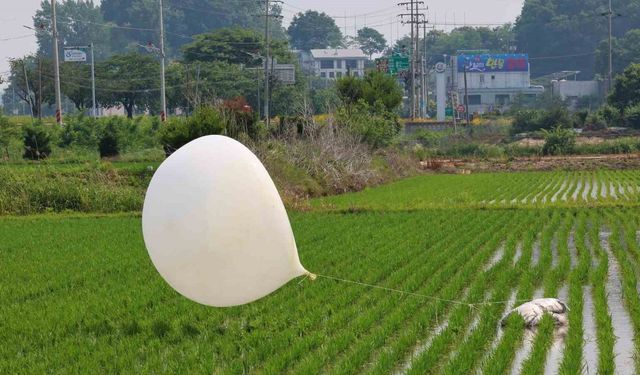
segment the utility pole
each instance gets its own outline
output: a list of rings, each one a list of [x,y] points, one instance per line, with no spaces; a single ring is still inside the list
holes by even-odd
[[[269,89],[270,73],[269,68],[270,54],[270,0],[265,0],[265,49],[264,70],[265,68],[264,77],[265,81],[264,90],[264,107],[265,121],[268,129],[270,125],[270,110],[269,106],[270,88]]]
[[[37,56],[38,64],[38,84],[39,86],[37,104],[38,102],[38,119],[41,120],[42,118],[42,60],[40,55],[38,52],[38,58]]]
[[[464,80],[465,100],[465,106],[466,124],[468,128],[470,125],[470,120],[469,99],[468,91],[467,78],[467,66],[465,63],[464,68]]]
[[[456,85],[455,79],[454,66],[453,62],[454,62],[453,56],[449,56],[449,60],[450,60],[449,64],[451,72],[451,82],[450,89],[449,93],[450,97],[452,113],[454,129],[454,133],[457,133],[457,127],[456,106],[457,104],[455,98],[456,98],[455,91],[455,83]],[[445,63],[447,58],[447,55],[445,55]]]
[[[425,118],[428,117],[428,78],[427,55],[427,27],[428,21],[424,20],[422,23],[423,27],[423,49],[421,71],[422,84],[421,117]]]
[[[280,3],[283,1],[277,0],[265,0],[265,47],[264,70],[264,113],[266,126],[269,127],[271,114],[270,113],[270,82],[271,72],[269,68],[269,64],[273,65],[273,61],[271,57],[270,42],[271,44],[270,21],[271,18],[281,18],[281,16],[272,14],[270,11],[271,3]]]
[[[163,0],[159,0],[159,9],[160,31],[160,42],[159,42],[161,62],[161,111],[161,120],[162,122],[166,121],[167,112],[166,101],[166,96],[165,89],[166,91],[165,82],[165,60],[164,37],[164,33],[163,10]]]
[[[55,90],[56,110],[56,123],[62,125],[61,91],[60,88],[59,62],[58,39],[57,27],[56,20],[56,11],[55,7],[56,3],[56,0],[51,0],[52,20],[53,51],[54,69]]]
[[[94,47],[93,43],[90,43],[91,55],[91,68],[92,90],[92,106],[93,118],[97,118],[96,94],[95,79],[95,66],[94,51]]]
[[[401,18],[410,17],[410,21],[403,21],[403,23],[411,25],[411,58],[410,62],[411,78],[411,119],[415,121],[416,115],[416,72],[418,52],[417,49],[418,44],[416,37],[419,33],[416,29],[420,21],[419,17],[425,17],[425,13],[418,13],[419,9],[419,6],[424,4],[424,1],[411,0],[408,2],[403,2],[398,4],[398,6],[405,6],[410,13],[399,14]]]
[[[613,56],[612,45],[612,23],[613,15],[612,4],[612,0],[609,0],[608,18],[609,24],[609,34],[608,38],[609,44],[609,62],[608,76],[607,93],[611,92],[612,87],[613,71],[613,59],[612,54]]]

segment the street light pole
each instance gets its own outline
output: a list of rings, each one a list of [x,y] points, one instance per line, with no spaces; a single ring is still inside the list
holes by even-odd
[[[163,10],[163,0],[159,0],[159,4],[160,34],[160,40],[159,44],[160,48],[161,66],[161,116],[161,120],[163,123],[166,119],[167,110],[166,103],[166,96],[165,89],[166,91],[165,82],[165,60],[164,37],[164,33]]]
[[[61,92],[60,87],[59,62],[58,39],[57,27],[56,22],[56,12],[55,8],[56,0],[51,0],[52,18],[53,51],[54,69],[55,90],[56,110],[56,120],[57,124],[62,124]]]

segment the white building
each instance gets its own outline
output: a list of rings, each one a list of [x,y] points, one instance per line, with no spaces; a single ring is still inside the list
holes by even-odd
[[[544,86],[531,86],[529,58],[527,54],[483,54],[481,55],[460,55],[452,59],[452,73],[448,78],[447,87],[454,87],[458,97],[458,103],[467,104],[471,113],[482,113],[507,110],[516,97],[521,96],[534,98],[544,92]],[[469,103],[465,101],[465,74],[466,76],[466,90]],[[453,76],[453,84],[450,80]]]
[[[563,80],[552,80],[552,86],[553,94],[560,97],[563,100],[568,99],[575,102],[579,97],[601,96],[602,92],[601,82],[593,80],[589,81]]]
[[[340,49],[332,48],[330,49],[313,49],[309,51],[295,51],[304,70],[318,77],[329,79],[335,79],[350,75],[359,77],[364,75],[365,69],[365,62],[370,59],[361,49]]]

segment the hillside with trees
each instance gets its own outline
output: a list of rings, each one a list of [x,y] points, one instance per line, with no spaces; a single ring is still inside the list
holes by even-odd
[[[529,53],[536,63],[532,65],[532,73],[534,77],[565,70],[576,70],[582,72],[581,79],[588,79],[597,74],[603,75],[608,69],[608,64],[602,64],[602,42],[608,39],[608,2],[601,0],[526,0],[521,14],[514,27],[516,45],[519,52]],[[629,31],[640,28],[640,0],[613,0],[613,35],[617,38],[624,38]],[[618,64],[616,71],[621,72],[627,64]],[[606,49],[608,55],[608,43]]]

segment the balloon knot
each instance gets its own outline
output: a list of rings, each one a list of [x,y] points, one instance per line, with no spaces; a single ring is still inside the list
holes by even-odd
[[[307,276],[311,281],[315,281],[317,279],[317,275],[310,272],[307,272]]]

